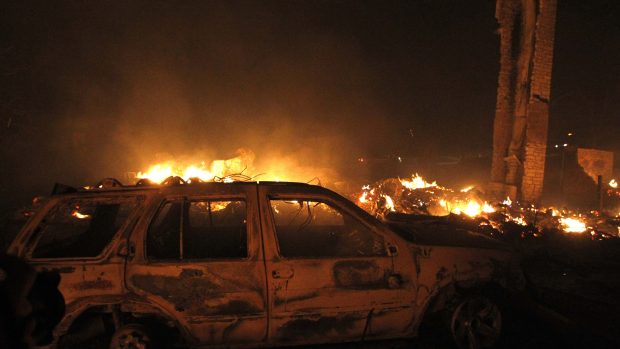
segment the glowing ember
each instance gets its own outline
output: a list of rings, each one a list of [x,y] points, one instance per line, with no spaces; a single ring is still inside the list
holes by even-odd
[[[460,191],[464,193],[468,192],[475,187],[473,185],[469,185],[471,186],[468,186],[460,190]]]
[[[386,203],[385,204],[385,208],[393,212],[395,212],[395,207],[393,199],[388,195],[380,195],[384,198],[385,198]]]
[[[465,207],[462,212],[467,215],[471,217],[475,217],[475,216],[479,215],[482,210],[480,204],[475,201],[470,200]]]
[[[401,179],[400,181],[402,185],[408,189],[414,190],[415,189],[427,188],[432,187],[437,187],[437,183],[434,181],[431,183],[427,182],[420,176],[416,173],[416,174],[412,176],[412,180],[410,181]]]
[[[560,218],[560,223],[564,231],[570,233],[582,233],[587,230],[586,223],[583,221],[577,218],[571,217],[562,217],[564,218]]]
[[[369,201],[368,196],[368,192],[366,191],[364,191],[361,195],[358,200],[359,200],[360,203],[367,203]]]
[[[523,226],[527,226],[528,224],[523,217],[519,216],[520,217],[510,217],[510,220],[518,224]]]
[[[462,201],[448,202],[442,198],[439,202],[440,205],[446,209],[446,211],[456,214],[464,214],[471,217],[476,217],[483,213],[492,213],[496,210],[489,204],[487,202],[481,203],[473,199],[469,199],[466,201]]]
[[[494,207],[489,204],[486,201],[483,203],[482,212],[487,213],[492,213],[496,211]]]
[[[507,197],[502,203],[503,205],[511,207],[510,206],[512,205],[512,201],[508,195]]]
[[[618,188],[618,182],[614,179],[612,179],[611,181],[610,179],[609,186],[612,188]]]
[[[72,213],[72,216],[77,218],[80,219],[85,219],[90,218],[90,215],[86,214],[83,214],[76,210],[75,209]]]

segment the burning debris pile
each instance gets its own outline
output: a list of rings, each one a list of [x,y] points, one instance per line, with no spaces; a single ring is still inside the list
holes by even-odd
[[[372,187],[368,185],[363,187],[363,191],[358,200],[358,204],[368,211],[378,215],[382,215],[387,212],[397,212],[409,214],[443,216],[451,213],[462,214],[472,217],[478,216],[482,213],[491,213],[496,211],[488,202],[481,199],[480,193],[471,186],[458,191],[440,186],[435,182],[427,182],[416,173],[410,180],[398,179],[387,179],[376,183]]]
[[[598,211],[578,212],[550,207],[537,207],[516,202],[508,196],[501,201],[494,200],[478,187],[472,186],[457,190],[438,185],[436,181],[428,182],[421,175],[415,174],[408,179],[390,178],[362,187],[362,192],[355,195],[355,202],[368,212],[378,217],[389,220],[395,217],[433,217],[502,239],[523,238],[537,238],[554,234],[569,234],[581,236],[594,240],[608,239],[620,236],[620,214],[603,213]],[[132,174],[138,184],[164,184],[168,181],[201,182],[213,181],[230,183],[236,181],[271,180],[293,180],[290,170],[258,172],[254,165],[255,155],[250,149],[238,149],[236,157],[209,162],[188,162],[170,160],[150,166],[146,171]],[[620,192],[616,180],[608,182],[607,197],[620,202]]]
[[[504,240],[511,240],[517,238],[538,238],[555,234],[573,234],[596,240],[615,238],[620,234],[620,215],[613,216],[596,211],[578,212],[550,207],[536,207],[532,205],[524,205],[508,197],[500,202],[491,200],[484,192],[473,186],[455,190],[441,186],[434,182],[428,182],[416,173],[409,179],[392,178],[364,186],[361,193],[357,196],[357,204],[371,214],[389,220],[395,218],[433,216],[475,231],[481,232]]]

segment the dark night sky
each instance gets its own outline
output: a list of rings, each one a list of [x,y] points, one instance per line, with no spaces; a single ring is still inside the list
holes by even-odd
[[[53,1],[3,3],[0,16],[1,191],[11,193],[14,187],[48,186],[55,181],[81,183],[88,179],[140,169],[160,151],[183,157],[198,154],[224,158],[243,145],[260,154],[292,154],[326,167],[338,168],[360,156],[383,156],[396,153],[415,156],[467,155],[490,152],[499,56],[493,1],[426,1]],[[620,149],[620,13],[615,1],[559,1],[552,98],[550,143],[559,142],[567,131],[575,132],[581,145]]]

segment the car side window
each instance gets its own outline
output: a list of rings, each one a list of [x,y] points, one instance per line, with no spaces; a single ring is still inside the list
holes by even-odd
[[[44,218],[39,226],[40,235],[32,254],[32,258],[59,258],[96,257],[104,250],[119,229],[126,221],[135,208],[137,203],[131,201],[117,202],[91,200],[81,200],[77,199],[68,202],[62,203],[51,210]]]
[[[385,256],[387,254],[383,237],[362,224],[359,220],[327,203],[318,201],[311,201],[306,199],[294,200],[287,200],[275,199],[271,203],[280,255],[291,258],[349,257]]]
[[[157,213],[148,230],[147,235],[146,247],[148,256],[151,259],[163,260],[178,259],[180,256],[180,235],[181,215],[183,207],[183,201],[168,201],[161,206]]]
[[[185,200],[183,201],[169,201],[162,205],[152,222],[147,233],[147,258],[156,260],[224,259],[240,259],[248,257],[247,246],[248,241],[247,224],[247,213],[245,201],[239,200]]]
[[[194,201],[189,203],[186,223],[183,236],[183,256],[187,259],[220,258],[247,258],[247,223],[245,202],[241,201]]]

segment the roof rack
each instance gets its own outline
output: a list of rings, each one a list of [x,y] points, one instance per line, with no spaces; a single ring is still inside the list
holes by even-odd
[[[187,183],[184,179],[179,176],[171,176],[167,178],[160,184],[164,186],[180,185],[187,184]]]
[[[147,178],[142,178],[137,181],[135,185],[124,185],[118,180],[114,178],[105,178],[100,181],[94,186],[75,187],[59,183],[56,183],[53,188],[51,195],[57,195],[81,192],[95,190],[104,190],[129,188],[152,187],[191,185],[210,183],[212,182],[204,181],[197,177],[192,177],[186,181],[182,177],[176,176],[170,176],[160,183],[153,182]],[[261,183],[269,183],[275,185],[289,185],[293,184],[298,185],[310,185],[306,183],[282,182],[264,181]],[[215,181],[212,183],[231,183],[233,182],[219,181]],[[237,183],[247,183],[247,181],[233,181]]]
[[[136,184],[136,186],[140,187],[145,186],[151,186],[157,184],[146,178],[140,178]]]
[[[123,187],[123,184],[118,180],[114,178],[105,178],[100,181],[99,181],[95,187],[96,188],[101,189],[105,189]]]

